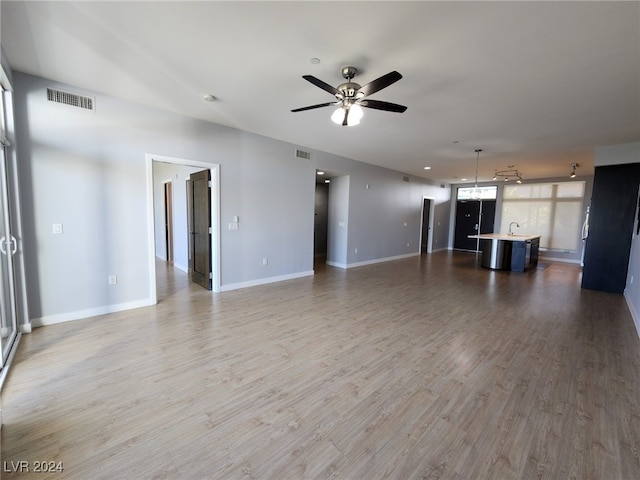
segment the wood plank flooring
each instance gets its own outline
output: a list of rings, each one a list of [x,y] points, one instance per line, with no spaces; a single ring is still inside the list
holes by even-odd
[[[480,268],[473,253],[441,252],[430,255],[345,270],[322,266],[313,277],[216,294],[189,284],[184,274],[160,267],[158,292],[161,299],[156,306],[36,329],[24,337],[3,393],[2,478],[135,479],[626,479],[640,479],[640,342],[623,296],[580,289],[580,268],[571,265],[545,264],[527,273],[495,272]],[[18,461],[63,461],[62,473],[8,472]]]

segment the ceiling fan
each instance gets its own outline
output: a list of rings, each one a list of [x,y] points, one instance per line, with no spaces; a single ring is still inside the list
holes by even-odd
[[[303,75],[304,79],[335,96],[338,101],[318,104],[291,110],[291,112],[299,112],[329,106],[335,106],[339,107],[332,116],[333,121],[344,126],[349,126],[358,124],[362,116],[362,107],[400,113],[406,111],[407,107],[399,104],[369,99],[367,97],[387,87],[401,79],[402,75],[395,70],[378,78],[363,86],[351,81],[357,73],[357,67],[347,66],[342,69],[342,75],[347,81],[336,88],[311,75]]]

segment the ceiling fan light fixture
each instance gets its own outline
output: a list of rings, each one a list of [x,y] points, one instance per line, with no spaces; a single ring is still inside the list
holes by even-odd
[[[338,125],[341,125],[343,121],[345,112],[344,111],[343,107],[340,107],[335,110],[331,117],[331,120]]]
[[[312,75],[303,75],[303,79],[331,94],[336,98],[337,102],[327,102],[291,110],[291,112],[300,112],[328,106],[340,106],[331,116],[332,121],[338,125],[351,126],[358,125],[363,115],[362,107],[391,112],[403,113],[408,107],[393,103],[376,100],[363,99],[391,85],[401,79],[402,75],[398,71],[393,71],[374,80],[363,86],[351,81],[357,73],[357,68],[349,66],[342,69],[342,75],[347,81],[336,88]]]
[[[350,110],[349,117],[353,118],[357,123],[355,124],[359,123],[363,116],[363,110],[361,106],[357,104],[353,104],[350,106]]]
[[[346,126],[354,126],[359,124],[363,116],[363,111],[360,105],[354,104],[348,106],[342,106],[334,111],[331,117],[331,120],[338,125],[344,125],[344,120],[346,114],[347,116],[347,122]]]

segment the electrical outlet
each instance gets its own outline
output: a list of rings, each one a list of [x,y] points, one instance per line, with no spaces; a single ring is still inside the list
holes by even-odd
[[[357,254],[358,253],[358,249],[357,246],[354,250],[354,253]]]
[[[62,234],[63,232],[63,224],[59,224],[59,223],[57,224],[53,224],[53,234]]]
[[[110,275],[108,278],[108,284],[111,285],[116,285],[117,283],[117,276],[115,275]]]
[[[263,258],[262,260],[262,264],[263,266],[267,266],[268,264],[268,258]]]

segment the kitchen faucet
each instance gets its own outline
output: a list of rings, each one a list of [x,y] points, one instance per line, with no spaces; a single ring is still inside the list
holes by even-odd
[[[520,228],[520,226],[517,222],[513,221],[515,222],[511,222],[509,226],[508,235],[510,235],[511,236],[515,234],[512,231],[512,226],[515,224],[516,227]]]

